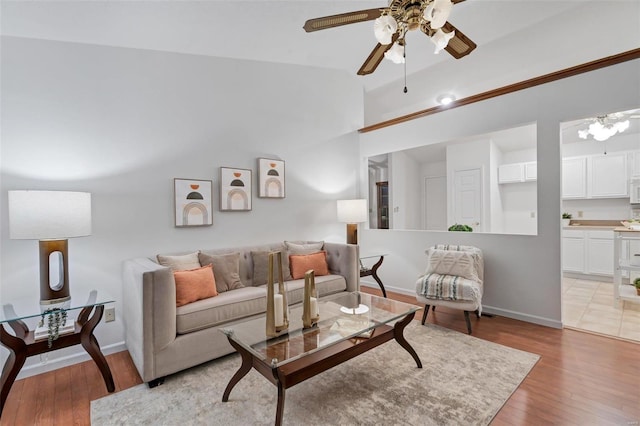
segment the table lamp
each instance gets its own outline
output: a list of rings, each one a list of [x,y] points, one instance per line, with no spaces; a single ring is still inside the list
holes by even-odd
[[[366,222],[368,214],[367,205],[367,199],[353,199],[351,200],[337,200],[337,211],[338,221],[343,222],[347,224],[347,244],[358,244],[357,233],[357,223]]]
[[[10,239],[34,239],[39,240],[40,283],[40,305],[51,305],[61,303],[70,299],[68,272],[68,238],[86,236],[91,235],[91,194],[83,192],[18,190],[8,191],[9,223]]]

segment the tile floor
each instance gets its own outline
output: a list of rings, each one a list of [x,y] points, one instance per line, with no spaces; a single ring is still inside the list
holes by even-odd
[[[619,337],[636,341],[640,341],[640,304],[626,301],[619,303],[618,307],[614,307],[613,300],[613,284],[609,282],[592,281],[565,277],[563,281],[563,300],[562,313],[564,326]]]

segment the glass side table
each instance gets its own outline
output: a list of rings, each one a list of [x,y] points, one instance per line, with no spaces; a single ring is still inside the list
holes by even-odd
[[[386,252],[381,254],[367,254],[360,257],[360,277],[372,276],[379,286],[382,292],[384,298],[388,297],[387,296],[385,288],[381,280],[377,274],[377,271],[383,262]],[[379,258],[379,260],[370,268],[366,267],[363,262],[363,260],[372,259]]]
[[[97,290],[92,290],[87,298],[72,295],[71,299],[61,309],[69,316],[77,316],[69,332],[60,335],[50,342],[46,336],[41,339],[35,339],[35,330],[29,330],[25,320],[41,318],[45,309],[58,305],[40,305],[38,299],[28,300],[18,300],[10,304],[3,304],[0,310],[0,343],[11,352],[2,370],[0,397],[0,417],[12,386],[27,357],[40,354],[75,345],[80,344],[91,357],[99,369],[105,382],[108,392],[114,392],[115,388],[111,372],[93,332],[102,317],[105,305],[115,301],[105,295],[98,296]],[[8,324],[15,334],[11,334],[5,328]],[[45,323],[49,314],[45,314]],[[16,308],[22,313],[16,313]]]

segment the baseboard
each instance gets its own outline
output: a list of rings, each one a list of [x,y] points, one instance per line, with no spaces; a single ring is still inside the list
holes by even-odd
[[[416,294],[414,290],[408,290],[403,288],[399,288],[385,285],[385,290],[405,295],[411,296],[415,296]],[[359,285],[375,289],[380,290],[380,286],[374,281],[372,282],[361,280]]]
[[[560,329],[562,328],[562,322],[557,320],[547,318],[508,310],[485,305],[483,305],[483,313],[487,313],[536,324],[550,327]],[[392,292],[415,297],[415,291],[409,290],[402,288],[391,287],[385,286],[385,289]],[[380,288],[377,283],[364,281],[361,280],[360,285],[376,289]]]
[[[79,363],[91,360],[90,355],[83,350],[82,351],[74,354],[50,360],[33,365],[25,367],[21,370],[17,377],[17,380],[62,368]],[[110,345],[102,346],[101,351],[105,356],[126,350],[126,346],[124,341]],[[78,348],[82,348],[79,345]]]
[[[483,304],[483,313],[493,314],[513,319],[559,329],[562,329],[562,322],[557,320],[513,311],[489,306]]]

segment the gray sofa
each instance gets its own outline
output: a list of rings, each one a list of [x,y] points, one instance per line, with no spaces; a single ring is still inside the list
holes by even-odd
[[[253,285],[253,267],[252,252],[282,250],[284,257],[287,253],[283,242],[263,245],[209,250],[200,250],[204,254],[217,255],[240,252],[240,278],[244,287],[221,293],[217,296],[176,307],[176,293],[173,271],[149,258],[138,258],[126,260],[123,265],[123,311],[126,345],[143,381],[151,387],[161,383],[165,376],[233,352],[233,349],[220,329],[262,314],[266,311],[266,285]],[[334,243],[324,243],[330,275],[316,277],[316,286],[320,297],[341,292],[351,292],[359,290],[359,269],[358,246]],[[289,305],[301,303],[304,279],[287,280]]]

